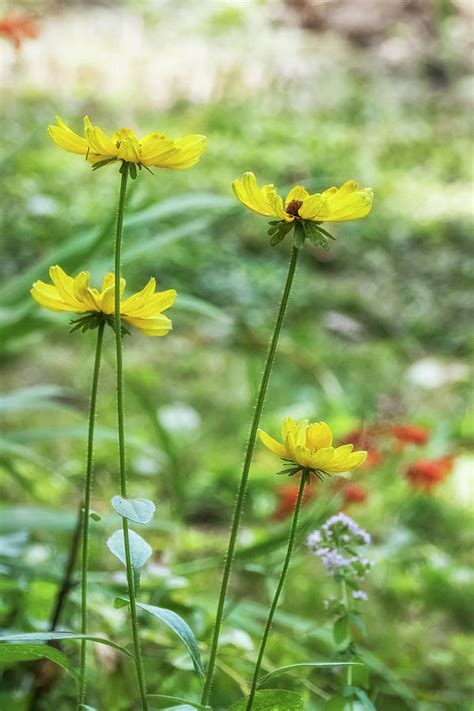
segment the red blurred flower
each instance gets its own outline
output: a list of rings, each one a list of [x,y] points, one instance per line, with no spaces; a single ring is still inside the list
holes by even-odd
[[[289,484],[279,487],[276,491],[278,499],[278,505],[272,516],[273,520],[283,520],[292,514],[294,510],[298,495],[299,485]],[[306,486],[303,493],[302,506],[303,506],[315,497],[315,486],[310,487]]]
[[[445,479],[453,469],[454,459],[455,458],[448,456],[436,459],[421,459],[416,461],[409,466],[406,471],[406,476],[410,484],[415,488],[420,488],[430,492],[434,487]]]
[[[355,483],[349,483],[341,488],[341,493],[343,497],[345,503],[364,503],[368,497],[368,493],[367,489]]]
[[[380,433],[380,429],[377,425],[370,427],[353,430],[340,440],[341,444],[354,444],[354,449],[359,450],[361,449],[367,451],[367,457],[365,462],[362,466],[362,468],[371,468],[379,465],[382,461],[382,455],[377,447],[376,436]]]
[[[13,15],[9,14],[0,19],[0,34],[12,42],[15,48],[19,49],[23,40],[27,38],[35,38],[38,34],[39,30],[37,25],[32,19],[25,16]]]
[[[425,428],[417,425],[409,424],[399,424],[401,425],[396,425],[391,428],[391,433],[399,443],[411,443],[419,446],[423,446],[428,442],[429,436],[429,431]]]

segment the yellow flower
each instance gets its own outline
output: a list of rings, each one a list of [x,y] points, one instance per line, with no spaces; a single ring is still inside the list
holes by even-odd
[[[104,278],[101,291],[89,287],[89,272],[82,272],[73,278],[65,273],[58,265],[50,267],[49,273],[53,284],[47,284],[41,281],[36,281],[31,290],[32,297],[43,307],[56,312],[71,312],[90,315],[103,314],[109,323],[113,323],[114,306],[115,286],[115,275],[109,272]],[[176,291],[172,289],[161,292],[155,292],[156,281],[152,277],[142,290],[122,301],[120,306],[121,320],[129,325],[137,328],[148,336],[164,336],[172,329],[172,321],[161,313],[175,302]],[[122,298],[125,288],[125,279],[121,279],[120,288]]]
[[[353,444],[348,444],[334,448],[332,432],[328,425],[324,422],[310,424],[306,419],[296,422],[290,418],[286,418],[283,423],[282,434],[284,445],[278,442],[262,430],[258,430],[259,437],[264,445],[292,465],[285,473],[291,475],[301,471],[318,475],[325,474],[338,474],[352,470],[361,465],[366,459],[367,452],[363,451],[353,452]]]
[[[360,188],[358,184],[350,179],[339,188],[333,187],[327,189],[323,192],[310,195],[304,187],[298,185],[292,188],[284,201],[272,183],[259,188],[255,176],[252,172],[246,172],[241,180],[235,180],[232,186],[235,194],[241,203],[256,213],[290,223],[299,218],[305,221],[318,222],[337,222],[354,220],[364,218],[371,210],[373,199],[373,192],[371,188]]]
[[[197,163],[207,144],[207,139],[200,135],[189,135],[176,139],[171,139],[160,133],[150,133],[139,139],[131,129],[125,128],[117,130],[109,137],[101,128],[92,125],[88,116],[84,116],[84,137],[74,133],[60,117],[56,116],[57,125],[48,126],[48,132],[53,141],[66,151],[85,156],[87,160],[95,166],[122,161],[136,164],[140,167],[155,167],[175,169],[186,169]]]

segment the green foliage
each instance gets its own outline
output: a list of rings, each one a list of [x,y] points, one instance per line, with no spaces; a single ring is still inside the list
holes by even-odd
[[[199,675],[203,677],[205,674],[201,659],[199,648],[194,634],[189,626],[178,614],[171,610],[155,606],[142,603],[137,603],[137,607],[144,610],[152,615],[169,628],[182,641],[189,653],[193,663],[194,668]]]
[[[152,520],[156,508],[153,502],[147,499],[125,499],[122,497],[117,495],[112,498],[112,506],[118,514],[131,521],[136,523],[147,524]]]
[[[290,691],[278,690],[268,690],[257,691],[255,697],[252,707],[253,711],[303,711],[304,703],[302,697],[295,693]],[[245,699],[231,706],[229,711],[245,711],[246,707],[246,701]]]

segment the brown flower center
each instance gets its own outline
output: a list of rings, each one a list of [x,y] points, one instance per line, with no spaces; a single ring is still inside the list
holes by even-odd
[[[295,216],[299,216],[299,209],[302,205],[304,203],[300,200],[294,199],[295,200],[291,200],[286,206],[285,209],[286,213]]]

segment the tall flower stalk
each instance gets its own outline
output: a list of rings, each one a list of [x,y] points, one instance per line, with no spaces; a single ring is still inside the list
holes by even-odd
[[[207,704],[209,700],[215,667],[220,631],[222,623],[225,603],[238,535],[244,504],[251,463],[255,446],[258,428],[282,325],[295,275],[299,252],[297,248],[293,247],[290,263],[282,296],[258,393],[249,435],[231,529],[219,596],[206,678],[201,699],[201,704]]]
[[[128,163],[124,161],[120,170],[121,174],[121,180],[118,207],[115,248],[115,281],[114,304],[114,323],[116,350],[117,425],[118,429],[120,493],[122,497],[127,499],[127,484],[124,415],[123,390],[122,326],[120,313],[121,305],[120,281],[121,277],[121,254],[123,223],[129,167]],[[131,623],[136,671],[141,703],[143,711],[148,711],[148,702],[146,694],[146,684],[139,636],[134,573],[132,565],[128,519],[122,516],[123,537],[126,565],[126,570],[130,607]]]
[[[290,190],[284,202],[272,183],[259,188],[254,173],[246,172],[241,179],[234,182],[232,187],[237,198],[244,206],[258,214],[272,218],[268,231],[271,246],[276,245],[293,232],[293,249],[285,285],[258,393],[242,470],[225,561],[210,651],[207,674],[200,703],[209,703],[216,662],[217,651],[225,604],[245,497],[256,437],[281,329],[296,269],[299,252],[308,238],[314,245],[329,249],[329,239],[335,239],[320,224],[329,221],[339,222],[363,218],[371,211],[373,196],[371,188],[361,188],[353,181],[348,181],[339,188],[333,187],[311,196],[302,186],[296,186]]]
[[[81,591],[81,634],[86,635],[88,631],[88,569],[89,547],[90,509],[93,475],[93,454],[97,396],[100,370],[105,321],[101,321],[97,329],[97,340],[91,390],[89,413],[86,469],[84,493],[82,512],[82,546]],[[84,704],[86,699],[86,651],[87,639],[81,639],[78,700],[78,704]]]
[[[309,474],[303,473],[301,479],[299,487],[297,500],[295,505],[286,556],[274,596],[272,602],[261,641],[252,679],[250,690],[247,702],[246,711],[250,711],[252,707],[258,683],[258,676],[272,625],[274,616],[288,571],[295,543],[299,515],[303,498],[304,488],[309,481]]]

